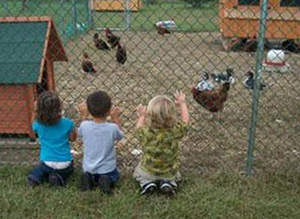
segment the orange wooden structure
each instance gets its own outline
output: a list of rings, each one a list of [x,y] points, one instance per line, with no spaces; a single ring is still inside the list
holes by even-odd
[[[35,136],[31,129],[31,120],[33,111],[34,103],[41,92],[45,90],[55,90],[55,82],[53,68],[54,61],[68,61],[67,57],[53,22],[50,18],[44,17],[40,18],[36,17],[6,17],[0,19],[0,29],[2,30],[0,40],[0,70],[0,134],[26,134],[33,138]],[[8,52],[3,54],[6,50]]]
[[[220,0],[220,7],[219,11],[220,21],[220,29],[225,45],[231,38],[252,38],[257,36],[259,29],[260,7],[262,0]],[[268,11],[266,38],[268,39],[283,39],[294,40],[300,38],[300,0],[269,0]]]
[[[92,8],[93,10],[104,11],[124,11],[126,8],[126,0],[93,0],[92,3]],[[142,3],[141,0],[129,0],[129,7],[131,11],[136,12],[142,7]]]

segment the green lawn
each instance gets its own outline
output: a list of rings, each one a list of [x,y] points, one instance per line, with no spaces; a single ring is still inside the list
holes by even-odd
[[[2,166],[0,170],[0,203],[1,209],[0,214],[0,218],[10,219],[11,218],[37,218],[41,219],[58,218],[87,218],[116,219],[146,219],[195,218],[220,219],[224,218],[237,219],[298,219],[300,214],[300,196],[299,179],[289,179],[274,176],[266,179],[245,178],[241,176],[232,176],[220,175],[206,179],[192,175],[185,176],[186,180],[181,185],[181,189],[175,197],[169,198],[161,196],[141,197],[138,193],[138,188],[130,176],[124,177],[113,195],[109,197],[104,195],[100,191],[84,192],[80,192],[77,187],[79,174],[78,172],[71,178],[66,188],[52,188],[47,185],[32,189],[27,186],[25,176],[29,169],[17,167],[4,167]]]
[[[130,29],[137,31],[146,31],[153,30],[153,25],[160,20],[167,20],[174,18],[178,26],[178,31],[188,32],[201,31],[214,31],[218,30],[217,20],[218,12],[218,1],[210,1],[197,8],[194,8],[189,4],[181,0],[168,1],[158,0],[156,4],[148,4],[144,3],[142,9],[138,12],[130,13]],[[4,1],[0,1],[0,17],[5,16],[49,16],[53,18],[63,39],[66,39],[74,34],[73,27],[73,22],[74,12],[71,0],[29,0],[29,8],[26,10],[22,10],[21,0],[8,0]],[[109,27],[116,28],[126,28],[126,20],[125,13],[121,12],[93,12],[94,27],[97,28]],[[76,11],[77,23],[83,23],[87,28],[89,25],[89,18],[86,0],[76,0]]]

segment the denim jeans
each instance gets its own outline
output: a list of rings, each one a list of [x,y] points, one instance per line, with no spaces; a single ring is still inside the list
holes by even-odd
[[[43,183],[43,182],[48,180],[49,174],[53,173],[57,174],[65,181],[73,172],[73,161],[70,165],[70,166],[64,169],[54,169],[50,167],[47,166],[44,162],[40,162],[40,164],[36,167],[31,170],[28,176],[28,179],[32,180],[39,184]]]
[[[111,172],[103,174],[91,174],[93,177],[94,184],[95,182],[97,185],[99,177],[103,176],[104,175],[108,176],[109,177],[111,186],[113,187],[119,179],[120,177],[120,175],[117,169],[117,168],[115,169]]]

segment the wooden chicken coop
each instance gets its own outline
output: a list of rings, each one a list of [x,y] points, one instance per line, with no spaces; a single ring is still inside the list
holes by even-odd
[[[142,3],[141,0],[93,0],[92,3],[92,8],[93,10],[102,11],[125,11],[127,6],[132,12],[137,12],[142,7]],[[127,5],[128,3],[128,7]]]
[[[220,0],[220,8],[219,12],[220,18],[220,29],[225,50],[230,50],[232,45],[232,39],[243,38],[248,38],[248,39],[257,37],[259,29],[260,7],[262,0]],[[274,39],[297,40],[300,38],[300,0],[269,0],[268,11],[266,37],[268,39]]]
[[[67,57],[54,25],[51,19],[46,17],[41,18],[33,17],[20,18],[15,17],[0,18],[0,135],[7,134],[25,134],[33,138],[34,134],[31,129],[31,121],[34,104],[39,94],[46,90],[55,90],[55,82],[54,78],[53,65],[55,61],[68,61]]]

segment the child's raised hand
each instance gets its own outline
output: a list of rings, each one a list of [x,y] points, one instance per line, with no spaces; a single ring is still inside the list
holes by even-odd
[[[89,113],[87,107],[87,106],[85,102],[82,102],[82,103],[78,105],[78,111],[80,112],[81,116],[83,119],[87,119]]]
[[[179,106],[184,103],[185,103],[186,95],[181,91],[176,91],[175,94],[175,104]]]
[[[142,105],[141,103],[137,108],[136,111],[137,109],[137,113],[138,117],[141,117],[146,116],[147,112],[147,107]]]
[[[119,118],[121,113],[121,112],[120,108],[116,106],[117,107],[113,107],[111,110],[110,115],[112,120],[115,120]]]

